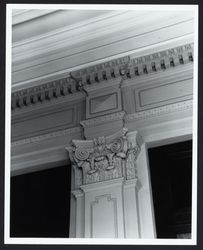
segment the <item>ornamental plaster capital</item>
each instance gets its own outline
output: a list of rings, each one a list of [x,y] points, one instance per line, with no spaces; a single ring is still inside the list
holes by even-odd
[[[75,181],[75,188],[78,188],[82,185],[115,179],[123,177],[126,180],[138,178],[137,177],[136,160],[140,151],[141,146],[142,142],[141,138],[137,132],[129,135],[127,127],[123,129],[114,134],[107,136],[101,136],[92,140],[72,140],[72,147],[67,148],[73,166]]]

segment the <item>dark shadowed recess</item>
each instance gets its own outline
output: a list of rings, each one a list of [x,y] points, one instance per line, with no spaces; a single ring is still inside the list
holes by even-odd
[[[70,193],[70,166],[64,166],[17,176],[11,178],[11,197],[10,208],[11,206],[10,215],[10,237],[69,237]]]
[[[186,141],[182,142],[148,149],[149,156],[150,172],[151,176],[153,200],[154,204],[157,238],[179,238],[190,237],[191,229],[191,210],[192,176],[192,141]]]

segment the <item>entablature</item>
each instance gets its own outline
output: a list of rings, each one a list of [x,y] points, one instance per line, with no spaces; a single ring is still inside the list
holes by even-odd
[[[147,76],[150,82],[150,75],[167,72],[172,72],[173,68],[177,72],[181,65],[186,65],[193,62],[193,43],[169,49],[152,54],[136,58],[131,55],[86,68],[77,71],[71,72],[65,77],[61,79],[34,87],[26,88],[19,91],[14,91],[12,94],[12,111],[26,108],[33,107],[37,104],[42,104],[54,101],[60,98],[68,97],[67,100],[73,100],[78,97],[78,93],[84,93],[81,95],[87,94],[87,89],[96,88],[102,89],[106,82],[113,81],[114,79],[121,78],[125,81],[132,80],[139,81]]]

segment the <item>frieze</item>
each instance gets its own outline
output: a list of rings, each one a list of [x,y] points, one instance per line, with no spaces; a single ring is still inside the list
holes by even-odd
[[[85,120],[80,122],[80,123],[84,128],[89,127],[96,126],[96,125],[108,122],[113,121],[123,120],[125,116],[125,112],[123,111],[119,112],[110,114],[97,117]]]
[[[188,44],[181,46],[156,53],[136,58],[132,55],[127,56],[113,60],[100,64],[69,73],[67,77],[51,82],[35,87],[33,87],[14,92],[12,94],[12,102],[11,106],[13,110],[26,107],[39,103],[47,102],[64,96],[73,95],[78,92],[84,91],[87,94],[84,87],[92,84],[96,84],[104,82],[108,80],[118,78],[116,77],[121,77],[125,80],[126,79],[133,78],[159,71],[167,70],[168,68],[172,68],[181,65],[193,62],[193,44]]]
[[[32,143],[39,142],[49,139],[58,137],[63,136],[64,136],[77,133],[81,133],[81,127],[73,127],[75,128],[71,128],[54,132],[32,137],[23,139],[21,140],[13,141],[11,144],[12,147],[19,146]]]
[[[192,109],[193,105],[193,100],[186,100],[188,101],[179,102],[163,106],[155,108],[149,109],[150,110],[141,111],[131,114],[127,114],[125,117],[125,122],[129,122],[137,120],[145,119],[158,116],[172,112],[180,111],[185,110]]]
[[[136,120],[140,120],[158,116],[169,113],[174,112],[176,112],[184,110],[192,110],[193,104],[193,100],[188,100],[186,101],[180,102],[163,106],[151,109],[130,114],[126,114],[124,111],[103,116],[90,119],[83,121],[80,122],[81,124],[84,128],[89,127],[95,126],[99,124],[114,121],[120,120],[124,120],[124,123],[132,122]],[[75,128],[71,128],[54,132],[37,136],[32,137],[20,140],[14,141],[11,144],[12,147],[18,146],[31,143],[43,141],[47,139],[54,138],[60,136],[67,135],[75,133],[80,133],[81,131],[81,127],[73,127]]]
[[[72,148],[67,148],[73,166],[75,179],[75,189],[79,188],[82,185],[115,179],[119,178],[124,177],[125,180],[133,179],[137,178],[136,160],[139,153],[141,145],[141,141],[137,133],[136,134],[134,140],[129,138],[127,128],[123,128],[122,130],[115,134],[107,137],[102,136],[91,140],[72,140]]]
[[[81,121],[81,124],[84,128],[89,127],[95,126],[102,123],[119,120],[124,120],[124,123],[132,122],[136,120],[140,120],[158,116],[169,113],[174,112],[176,112],[184,110],[192,110],[193,104],[193,100],[188,100],[186,101],[180,102],[163,106],[151,109],[130,114],[125,114],[125,112],[124,111],[103,116],[90,119],[83,121]],[[67,135],[75,133],[80,133],[81,131],[81,127],[73,127],[75,128],[71,128],[54,132],[37,136],[28,138],[21,140],[13,141],[11,144],[12,147],[18,146],[31,143],[38,142],[48,139],[53,138],[60,136]]]

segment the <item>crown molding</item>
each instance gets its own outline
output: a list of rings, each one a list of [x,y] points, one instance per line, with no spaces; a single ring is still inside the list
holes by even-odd
[[[50,72],[50,67],[54,67],[56,60],[51,57],[51,61],[44,64],[40,59],[35,66],[28,63],[30,62],[26,62],[24,66],[19,63],[19,67],[16,72],[14,65],[12,74],[14,78],[12,81],[12,88],[14,92],[19,91],[25,88],[39,86],[48,82],[52,82],[61,79],[66,78],[70,72],[74,72],[82,69],[87,68],[110,61],[118,59],[130,55],[132,59],[155,53],[187,44],[194,43],[194,37],[193,33],[184,35],[176,35],[176,37],[170,37],[153,41],[152,42],[150,37],[146,38],[147,42],[142,43],[138,38],[130,42],[136,45],[134,48],[129,48],[128,41],[124,41],[125,44],[120,44],[119,47],[114,44],[109,45],[105,45],[105,52],[103,47],[96,47],[95,50],[83,48],[83,51],[81,52],[72,53],[72,50],[66,49],[61,53],[62,59],[60,56],[57,60],[57,64],[54,72]],[[71,58],[69,58],[66,54],[69,50]],[[26,75],[21,78],[19,73]],[[43,75],[39,74],[43,69]],[[164,36],[164,32],[162,32],[162,36]],[[46,60],[48,55],[45,55]],[[157,37],[158,33],[154,36]],[[144,44],[141,47],[140,44]],[[17,81],[16,77],[19,78]],[[126,52],[126,47],[128,49]],[[64,69],[64,64],[66,66]],[[42,59],[44,58],[42,55]],[[33,73],[36,72],[37,74]]]
[[[30,115],[32,116],[34,111],[35,114],[36,112],[40,114],[43,111],[41,110],[45,111],[42,113],[45,114],[47,113],[47,110],[55,110],[57,106],[58,107],[62,107],[63,108],[68,105],[74,105],[74,104],[79,102],[85,100],[85,93],[83,92],[79,92],[79,91],[73,94],[64,96],[60,96],[60,98],[56,97],[52,99],[47,100],[47,99],[40,101],[38,99],[36,103],[29,103],[27,106],[23,105],[19,108],[16,108],[12,110],[12,121],[19,118],[19,117],[23,117],[25,118]],[[12,102],[14,101],[12,98]]]
[[[107,115],[100,116],[95,118],[88,119],[80,122],[81,125],[85,128],[96,126],[107,122],[122,120],[124,119],[125,113],[124,111],[120,112]]]
[[[192,110],[193,104],[193,100],[186,100],[188,101],[179,102],[172,104],[167,105],[143,111],[138,112],[131,114],[127,114],[125,117],[125,121],[126,123],[133,122],[138,120],[149,119],[147,118],[155,117],[167,114],[172,112],[176,112],[186,110]]]
[[[136,89],[145,88],[146,86],[155,85],[162,81],[164,84],[174,82],[182,79],[186,79],[193,78],[193,63],[186,63],[182,66],[170,67],[165,70],[161,70],[153,72],[143,75],[140,77],[136,77],[136,82],[134,77],[126,79],[125,80],[123,84],[121,84],[121,88],[123,89],[131,87],[136,86]]]
[[[12,93],[12,110],[16,110],[23,107],[27,108],[27,107],[42,103],[48,100],[51,101],[61,97],[68,96],[73,100],[75,94],[84,91],[84,88],[88,89],[100,87],[102,88],[106,86],[105,82],[109,81],[114,83],[114,78],[121,78],[125,81],[131,79],[138,79],[156,72],[162,73],[170,69],[170,72],[173,68],[177,68],[180,66],[186,65],[193,62],[193,43],[180,46],[155,53],[136,58],[131,55],[123,57],[79,70],[72,72],[68,76],[61,79],[34,87],[26,88]]]
[[[65,136],[73,134],[81,133],[81,127],[74,127],[72,128],[71,128],[54,132],[45,134],[38,136],[27,138],[25,139],[12,142],[11,145],[12,147],[21,146],[27,144],[39,142],[50,139],[62,136]]]
[[[82,69],[77,71],[73,71],[72,74],[77,78],[81,79],[83,84],[87,86],[95,83],[104,82],[110,79],[122,76],[124,80],[135,78],[139,78],[155,72],[164,72],[169,69],[176,67],[180,65],[187,64],[193,61],[193,43],[186,44],[173,48],[171,48],[154,53],[145,55],[146,56],[135,57],[133,54],[113,60]],[[88,84],[88,79],[89,81],[90,84]]]

